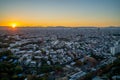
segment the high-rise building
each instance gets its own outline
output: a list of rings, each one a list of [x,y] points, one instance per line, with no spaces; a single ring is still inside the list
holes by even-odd
[[[110,50],[112,55],[114,55],[120,53],[120,46],[119,41],[118,43],[113,46],[115,47],[111,47]]]

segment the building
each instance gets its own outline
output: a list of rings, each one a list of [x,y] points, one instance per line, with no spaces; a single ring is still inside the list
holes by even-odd
[[[120,52],[120,44],[116,46],[110,48],[111,54],[114,55]]]
[[[116,45],[115,46],[110,48],[111,54],[114,55],[120,53],[120,44]]]

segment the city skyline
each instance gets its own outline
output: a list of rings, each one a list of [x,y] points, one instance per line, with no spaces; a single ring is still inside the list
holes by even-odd
[[[119,8],[120,0],[98,0],[100,1],[96,0],[1,0],[0,3],[0,13],[0,26],[10,26],[14,25],[19,26],[96,26],[100,27],[109,26],[120,26],[120,15],[119,17],[120,12]]]

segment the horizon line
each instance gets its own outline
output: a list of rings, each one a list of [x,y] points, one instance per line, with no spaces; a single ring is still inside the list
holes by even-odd
[[[16,26],[16,28],[28,28],[26,27],[30,28],[34,27],[32,28],[50,28],[48,27],[57,28],[57,27],[60,28],[58,27],[71,28],[80,28],[84,27],[82,28],[88,27],[92,27],[90,28],[94,27],[98,28],[111,27],[120,27],[120,26]],[[0,26],[0,28],[3,27],[9,27],[10,28],[12,26]]]

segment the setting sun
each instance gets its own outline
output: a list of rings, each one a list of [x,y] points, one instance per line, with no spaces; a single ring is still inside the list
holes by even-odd
[[[15,28],[16,26],[16,24],[12,24],[12,28]]]

